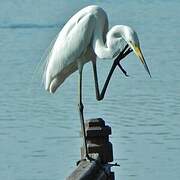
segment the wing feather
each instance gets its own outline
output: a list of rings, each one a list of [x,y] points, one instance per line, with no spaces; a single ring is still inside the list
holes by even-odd
[[[89,46],[93,33],[93,29],[95,25],[95,19],[93,14],[87,13],[87,14],[79,16],[80,17],[73,16],[64,27],[59,34],[56,40],[47,60],[48,62],[47,67],[45,71],[45,87],[48,91],[52,92],[51,91],[50,87],[52,86],[51,83],[55,81],[54,79],[56,78],[56,83],[58,86],[62,83],[57,83],[57,81],[62,82],[63,82],[65,78],[63,75],[62,71],[66,71],[66,77],[68,74],[68,69],[70,74],[72,73],[68,68],[70,64],[71,64],[82,58],[83,61],[83,55],[86,51],[88,46]],[[56,88],[53,89],[57,89],[57,86]]]

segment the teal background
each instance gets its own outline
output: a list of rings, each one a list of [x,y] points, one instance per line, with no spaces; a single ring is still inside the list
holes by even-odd
[[[43,66],[45,58],[44,53],[52,40],[71,16],[84,6],[91,4],[97,4],[105,9],[109,18],[110,26],[117,24],[124,24],[132,26],[138,33],[144,55],[151,71],[152,79],[149,78],[139,60],[132,54],[121,63],[131,77],[127,78],[117,70],[114,74],[105,99],[101,102],[96,102],[91,64],[87,64],[84,70],[84,92],[85,118],[102,117],[112,128],[111,142],[113,143],[114,155],[114,161],[122,166],[113,168],[117,179],[136,180],[150,180],[154,179],[163,180],[180,180],[180,130],[180,80],[179,76],[180,62],[180,43],[179,39],[180,29],[180,1],[176,0],[170,1],[165,0],[153,1],[140,0],[132,1],[78,1],[72,0],[68,1],[56,0],[52,1],[44,0],[35,1],[31,0],[1,0],[0,5],[0,123],[0,179],[9,180],[51,180],[64,179],[72,171],[80,157],[81,140],[80,135],[80,123],[77,108],[77,72],[70,76],[54,95],[51,95],[44,90],[41,79]],[[98,71],[102,85],[113,61],[98,60]]]

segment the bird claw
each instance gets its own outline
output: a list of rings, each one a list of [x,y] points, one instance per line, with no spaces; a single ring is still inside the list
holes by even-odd
[[[121,67],[120,61],[124,58],[130,53],[134,50],[130,49],[132,48],[128,46],[130,45],[127,44],[118,56],[114,61],[114,65],[117,66],[118,65],[121,70],[126,77],[130,77],[129,76],[122,66]]]
[[[122,66],[121,65],[119,61],[118,66],[123,73],[126,77],[130,77],[129,76]]]
[[[114,64],[115,66],[119,66],[120,69],[126,77],[129,77],[129,75],[127,73],[124,68],[121,66],[120,62],[124,58],[122,55],[119,55],[119,57],[118,57],[114,60]],[[130,48],[126,52],[128,54],[132,51]],[[126,49],[126,48],[125,48]],[[124,53],[125,54],[125,53]],[[126,56],[126,55],[125,55]]]
[[[110,164],[112,168],[113,165],[114,166],[118,166],[119,168],[120,164],[116,163],[112,164]]]
[[[106,164],[105,167],[106,171],[107,170],[114,166],[116,166],[120,167],[120,165],[116,163],[112,164]]]
[[[91,161],[96,161],[96,160],[88,156],[89,157],[86,157],[77,161],[76,163],[77,167],[82,161],[93,162]]]

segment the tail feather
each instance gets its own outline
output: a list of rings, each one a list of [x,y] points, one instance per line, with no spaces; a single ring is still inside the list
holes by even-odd
[[[52,50],[57,39],[58,35],[58,33],[53,40],[52,40],[50,44],[46,50],[44,54],[48,54],[47,55],[45,59],[45,64],[42,78],[42,82],[45,86],[45,89],[47,89],[47,85],[46,81],[47,83],[46,77],[47,69],[51,55],[52,55]]]

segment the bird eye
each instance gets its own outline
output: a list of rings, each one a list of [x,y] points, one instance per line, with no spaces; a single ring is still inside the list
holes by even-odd
[[[120,38],[121,36],[122,35],[118,32],[116,32],[113,34],[115,38]]]

